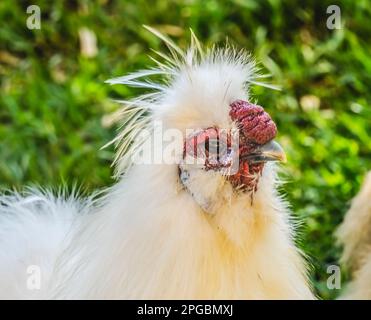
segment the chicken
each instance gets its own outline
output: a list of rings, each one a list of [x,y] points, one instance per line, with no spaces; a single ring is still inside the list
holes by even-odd
[[[294,242],[294,229],[287,203],[278,192],[277,162],[286,160],[282,149],[274,139],[277,133],[276,125],[264,108],[249,102],[248,88],[252,84],[259,84],[255,65],[250,56],[243,51],[238,52],[231,47],[204,50],[192,32],[192,44],[185,53],[169,39],[155,30],[148,28],[169,46],[170,56],[157,51],[162,63],[153,58],[157,67],[110,80],[110,84],[122,84],[152,90],[130,101],[124,101],[122,109],[123,129],[113,141],[118,147],[115,163],[118,182],[106,190],[88,198],[80,198],[75,194],[69,196],[31,189],[24,194],[7,194],[0,197],[0,298],[73,299],[299,299],[314,299],[308,282],[306,261]],[[153,76],[163,79],[156,82],[148,80]],[[158,139],[158,131],[163,131],[163,139]]]
[[[348,267],[351,271],[353,279],[352,280],[341,297],[343,299],[371,299],[371,200],[371,172],[369,172],[366,177],[360,192],[353,200],[350,208],[346,215],[344,220],[336,232],[337,239],[339,244],[343,245],[344,248],[341,260],[344,265]]]

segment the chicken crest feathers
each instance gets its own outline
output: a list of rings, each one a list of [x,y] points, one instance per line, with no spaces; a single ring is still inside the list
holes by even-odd
[[[131,87],[141,88],[150,91],[130,100],[118,100],[122,107],[118,115],[121,123],[118,135],[102,148],[114,144],[117,150],[113,165],[116,165],[115,176],[119,177],[128,170],[132,163],[131,159],[131,155],[138,150],[145,140],[145,135],[139,135],[143,130],[150,129],[152,121],[151,114],[151,110],[160,104],[177,78],[186,74],[192,82],[191,72],[196,70],[203,65],[217,65],[222,63],[226,63],[236,66],[243,66],[246,71],[244,75],[245,86],[246,92],[249,85],[257,85],[276,90],[280,89],[273,85],[258,80],[270,76],[268,75],[259,74],[259,69],[249,53],[242,49],[237,51],[233,46],[227,44],[221,48],[214,46],[205,49],[200,42],[192,30],[190,30],[191,38],[191,43],[187,50],[183,50],[176,45],[172,40],[152,27],[143,26],[149,31],[164,42],[170,52],[167,54],[151,49],[155,56],[148,57],[154,62],[156,66],[134,72],[124,76],[107,80],[106,83],[113,85],[116,84],[122,84]],[[157,77],[158,81],[150,80],[153,76]]]

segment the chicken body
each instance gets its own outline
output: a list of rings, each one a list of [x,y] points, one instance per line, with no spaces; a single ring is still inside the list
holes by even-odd
[[[26,198],[13,203],[11,217],[2,217],[1,226],[0,298],[51,298],[74,299],[84,298],[141,299],[304,299],[313,298],[306,281],[304,263],[292,240],[291,228],[287,220],[288,211],[275,193],[272,182],[273,170],[266,168],[262,182],[266,187],[258,189],[253,206],[248,197],[233,200],[233,205],[227,205],[212,217],[206,214],[184,190],[178,191],[175,179],[176,167],[134,167],[128,176],[111,189],[101,208],[85,208],[75,200],[69,205],[53,198],[41,197],[32,206]],[[40,289],[29,289],[30,266],[39,266],[41,277]],[[79,209],[87,212],[82,214]]]
[[[336,234],[339,243],[343,245],[344,249],[341,261],[352,271],[352,280],[346,288],[344,294],[340,297],[343,299],[371,299],[371,200],[371,171],[366,176],[364,183],[358,195],[352,200],[352,204]]]
[[[237,192],[220,172],[200,170],[194,176],[194,181],[186,188],[179,177],[179,162],[168,163],[133,164],[129,157],[119,152],[118,161],[119,182],[94,200],[53,196],[32,190],[28,196],[11,195],[0,197],[0,298],[87,299],[107,298],[118,299],[312,299],[313,295],[308,285],[305,262],[294,243],[294,232],[286,204],[277,192],[276,165],[270,162],[263,165],[256,188],[247,192]],[[157,74],[166,74],[170,79],[165,86],[138,80],[142,76],[156,73],[153,68],[112,82],[156,89],[157,93],[140,97],[131,103],[141,111],[150,111],[152,117],[144,124],[150,133],[140,144],[144,146],[154,138],[153,123],[159,120],[165,130],[175,128],[186,135],[185,130],[214,127],[231,129],[236,126],[229,116],[231,102],[238,100],[248,101],[247,89],[254,76],[253,64],[244,53],[234,53],[231,49],[211,51],[196,57],[197,45],[186,54],[169,42],[167,43],[182,61],[174,60],[168,66],[157,69]],[[175,145],[177,159],[183,155],[183,144]],[[199,202],[203,198],[207,204],[207,211]],[[31,281],[40,276],[39,286]]]

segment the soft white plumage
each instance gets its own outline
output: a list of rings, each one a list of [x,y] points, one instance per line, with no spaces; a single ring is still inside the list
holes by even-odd
[[[366,176],[364,182],[360,191],[352,201],[352,205],[347,213],[343,222],[336,232],[337,239],[339,244],[343,245],[344,248],[341,261],[345,265],[351,270],[352,276],[352,281],[348,284],[346,289],[341,297],[343,299],[371,299],[371,200],[371,171]]]
[[[34,191],[22,196],[16,195],[0,197],[0,298],[94,298],[215,299],[311,299],[313,296],[307,282],[305,262],[293,241],[293,229],[287,205],[277,193],[276,167],[271,163],[266,163],[252,202],[251,193],[235,193],[219,173],[204,172],[202,184],[198,179],[196,187],[199,193],[212,200],[212,213],[206,213],[179,182],[178,164],[132,164],[130,155],[151,137],[138,136],[142,129],[152,130],[154,121],[161,121],[165,129],[174,128],[181,130],[214,127],[233,128],[229,113],[229,104],[237,99],[248,100],[248,86],[256,80],[254,64],[245,53],[227,49],[203,51],[196,38],[192,35],[192,46],[185,54],[169,40],[153,31],[166,41],[173,56],[160,55],[164,61],[157,68],[143,71],[110,81],[155,90],[151,93],[125,103],[123,109],[124,129],[114,142],[118,144],[117,169],[119,182],[94,200],[60,196]],[[39,290],[27,289],[27,268],[31,265],[39,266],[41,271],[41,286]],[[166,80],[160,84],[140,79],[152,75],[163,75]],[[177,147],[177,156],[181,157],[183,145]]]

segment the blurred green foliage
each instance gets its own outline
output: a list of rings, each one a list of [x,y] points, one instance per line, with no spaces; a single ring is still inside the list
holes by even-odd
[[[150,25],[169,35],[183,48],[189,41],[189,26],[207,46],[228,40],[237,46],[252,51],[264,71],[272,75],[272,82],[281,86],[283,91],[273,91],[259,87],[253,88],[254,97],[266,108],[277,122],[280,131],[279,138],[287,152],[289,160],[284,177],[287,182],[283,187],[294,212],[304,223],[299,229],[301,235],[300,245],[309,256],[314,267],[312,275],[318,294],[323,298],[333,298],[339,293],[326,287],[327,264],[337,264],[339,252],[334,243],[333,232],[349,206],[349,201],[357,192],[365,172],[371,168],[371,111],[370,107],[371,93],[371,7],[369,1],[338,1],[343,27],[339,30],[326,29],[326,9],[333,1],[255,1],[251,0],[211,1],[111,1],[107,0],[87,1],[24,1],[2,0],[0,4],[0,137],[0,188],[17,188],[32,183],[53,186],[77,181],[89,190],[112,184],[110,163],[114,152],[113,148],[99,149],[116,134],[114,126],[104,125],[103,117],[111,114],[119,107],[108,98],[133,96],[137,91],[119,86],[109,87],[103,81],[152,64],[147,56],[151,48],[164,49],[163,44],[143,28],[142,24]],[[79,32],[80,27],[87,27],[97,35],[98,51],[97,56],[89,58],[80,55]],[[41,10],[41,30],[29,30],[26,26],[26,8],[33,3],[39,5]]]

